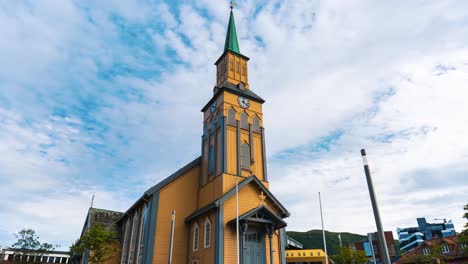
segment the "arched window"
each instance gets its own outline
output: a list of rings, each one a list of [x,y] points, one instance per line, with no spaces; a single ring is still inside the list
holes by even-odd
[[[205,217],[204,228],[204,248],[206,248],[210,247],[211,239],[211,223],[208,217],[206,219]]]
[[[260,132],[260,125],[259,118],[256,116],[254,116],[253,119],[253,131],[256,132]]]
[[[244,142],[243,144],[242,142],[241,149],[241,169],[251,170],[250,169],[250,149],[248,144]]]
[[[210,122],[210,133],[215,131],[215,118],[213,117]]]
[[[133,217],[132,231],[130,247],[129,263],[132,264],[134,263],[135,259],[135,252],[137,247],[136,242],[137,244],[137,240],[138,232],[139,228],[138,228],[140,220],[138,210]]]
[[[208,171],[208,174],[214,174],[215,170],[215,154],[216,156],[214,145],[213,143],[210,144],[209,153]]]
[[[236,111],[235,113],[234,109],[230,108],[228,111],[228,124],[234,126],[236,126]]]
[[[193,231],[193,251],[198,251],[199,245],[199,227],[197,223],[195,223]]]
[[[250,128],[248,126],[248,117],[246,113],[244,112],[242,112],[240,117],[241,117],[241,127],[242,129],[246,129]]]

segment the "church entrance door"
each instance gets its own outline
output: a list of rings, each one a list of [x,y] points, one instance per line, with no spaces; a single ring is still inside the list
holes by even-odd
[[[243,252],[243,264],[265,264],[266,260],[265,251],[266,253],[265,244],[265,233],[257,229],[249,228],[250,230],[246,232],[244,237]]]

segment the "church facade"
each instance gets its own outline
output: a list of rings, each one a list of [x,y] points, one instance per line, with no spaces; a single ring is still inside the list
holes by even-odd
[[[237,263],[237,237],[240,243],[239,252],[240,263],[247,264],[256,263],[285,263],[286,223],[283,219],[290,215],[286,208],[281,204],[269,190],[269,183],[266,160],[262,105],[265,101],[250,89],[248,74],[248,57],[240,53],[233,14],[231,10],[224,50],[219,59],[215,62],[217,78],[212,97],[201,110],[203,114],[203,130],[201,140],[201,156],[197,158],[147,191],[124,213],[115,222],[121,236],[119,257],[109,262],[127,264],[153,264],[168,263],[169,259],[176,264],[206,264],[215,263],[233,264]],[[240,218],[236,222],[236,214]]]

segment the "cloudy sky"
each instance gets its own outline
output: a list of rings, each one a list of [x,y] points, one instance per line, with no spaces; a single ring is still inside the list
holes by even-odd
[[[289,230],[320,229],[317,193],[322,192],[326,229],[364,234],[376,230],[359,151],[362,147],[367,149],[385,229],[395,231],[396,227],[415,226],[417,217],[453,219],[458,232],[463,227],[463,205],[468,202],[468,1],[382,1],[240,0],[235,16],[241,52],[250,57],[250,82],[252,90],[266,99],[264,111],[271,189],[290,211]],[[212,0],[182,1],[65,1],[0,1],[0,194],[0,246],[9,246],[14,240],[12,234],[23,228],[34,228],[45,241],[66,247],[79,236],[92,195],[96,194],[95,207],[124,211],[148,188],[200,155],[201,108],[210,98],[215,80],[214,62],[222,52],[229,12],[228,1]]]

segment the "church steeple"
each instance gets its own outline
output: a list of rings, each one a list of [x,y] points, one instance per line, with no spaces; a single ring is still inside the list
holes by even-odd
[[[247,63],[249,58],[240,53],[239,44],[235,24],[233,12],[231,9],[230,16],[227,31],[223,53],[220,57],[215,63],[217,67],[217,79],[216,86],[221,87],[227,83],[231,84],[236,85],[243,83],[242,87],[249,88],[248,79],[248,70]]]
[[[233,12],[231,9],[230,15],[227,33],[226,36],[224,51],[225,51],[229,50],[240,54],[239,46],[237,36],[234,18]]]

